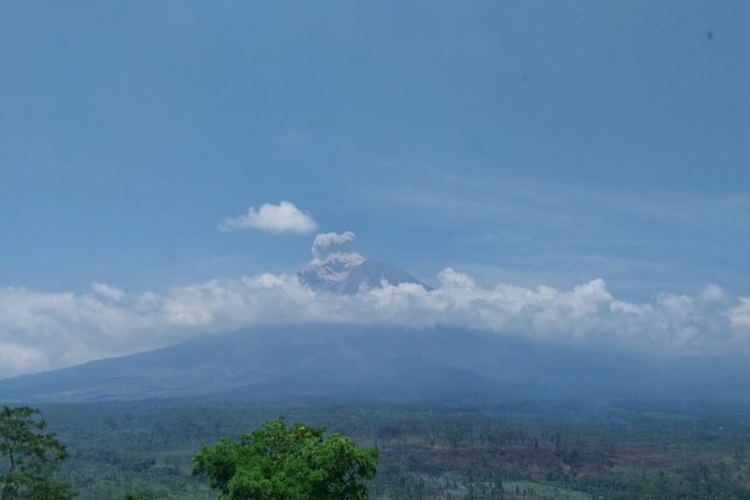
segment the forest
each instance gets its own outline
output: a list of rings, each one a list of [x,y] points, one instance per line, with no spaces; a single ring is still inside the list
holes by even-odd
[[[119,500],[125,497],[155,499],[215,499],[207,477],[193,474],[194,457],[203,448],[226,436],[236,438],[283,414],[288,422],[305,422],[351,438],[358,446],[378,449],[379,463],[375,476],[365,481],[371,498],[380,499],[560,499],[750,499],[750,419],[744,414],[727,411],[664,411],[611,407],[584,418],[560,418],[532,411],[524,413],[477,408],[460,411],[443,407],[320,405],[218,405],[190,402],[147,401],[142,402],[75,405],[45,405],[42,409],[49,428],[67,448],[68,456],[59,466],[56,478],[68,482],[82,500]]]

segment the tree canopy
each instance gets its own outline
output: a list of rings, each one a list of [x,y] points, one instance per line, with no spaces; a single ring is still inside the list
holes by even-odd
[[[59,463],[66,459],[68,455],[66,448],[53,433],[45,433],[46,423],[41,417],[40,411],[27,406],[19,407],[3,406],[0,412],[0,500],[67,500],[75,497],[75,493],[66,482],[55,482],[53,476]]]
[[[131,491],[128,491],[123,498],[123,500],[151,500],[145,494]]]
[[[212,488],[218,490],[220,500],[369,500],[369,494],[365,481],[374,477],[378,461],[378,451],[374,448],[360,448],[350,439],[337,433],[324,436],[326,427],[308,427],[299,422],[289,427],[282,417],[263,424],[262,428],[251,433],[242,435],[238,443],[225,436],[212,446],[205,446],[193,458],[193,474],[205,474],[209,479]]]

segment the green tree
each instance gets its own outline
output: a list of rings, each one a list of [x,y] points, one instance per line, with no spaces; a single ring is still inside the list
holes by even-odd
[[[219,500],[369,500],[369,493],[364,481],[374,477],[378,460],[378,451],[374,448],[360,448],[348,438],[336,433],[324,437],[325,427],[308,427],[300,423],[289,426],[280,418],[262,424],[262,428],[251,433],[242,435],[238,443],[225,437],[212,446],[205,446],[193,458],[193,474],[205,474],[209,479],[212,488],[219,491]]]
[[[41,417],[41,412],[28,406],[18,407],[3,406],[0,412],[0,500],[67,500],[76,497],[75,493],[67,483],[54,481],[54,473],[59,463],[66,459],[68,455],[66,448],[53,433],[45,433],[46,423]]]

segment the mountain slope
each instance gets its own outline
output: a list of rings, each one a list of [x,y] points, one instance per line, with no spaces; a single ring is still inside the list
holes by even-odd
[[[85,401],[212,396],[239,399],[263,399],[346,396],[383,401],[438,396],[448,401],[493,401],[513,398],[540,401],[578,400],[591,403],[621,399],[692,404],[697,401],[732,402],[743,401],[748,389],[747,369],[726,364],[721,368],[703,359],[691,362],[658,358],[642,360],[615,354],[461,329],[414,330],[390,328],[314,325],[302,325],[241,331],[140,354],[94,362],[71,368],[0,381],[0,400],[49,401]]]

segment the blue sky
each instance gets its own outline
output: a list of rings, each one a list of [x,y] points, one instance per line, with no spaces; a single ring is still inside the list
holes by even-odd
[[[359,253],[403,267],[433,286],[448,265],[484,285],[550,286],[565,289],[602,277],[611,293],[628,300],[647,301],[658,293],[695,294],[715,283],[737,297],[750,295],[750,35],[750,3],[745,1],[619,2],[582,1],[364,2],[179,2],[8,2],[0,9],[0,284],[45,293],[69,291],[85,294],[93,282],[111,284],[128,291],[162,293],[175,286],[214,279],[291,272],[309,260],[313,234],[274,234],[262,231],[219,231],[219,223],[267,203],[290,202],[313,217],[320,231],[355,231]]]
[[[249,234],[227,236],[216,232],[217,221],[263,203],[288,200],[311,212],[324,230],[356,230],[362,252],[432,278],[445,264],[487,266],[542,282],[612,275],[635,287],[627,273],[672,289],[716,281],[746,293],[750,178],[750,32],[746,29],[750,7],[746,2],[604,2],[388,2],[372,5],[349,2],[227,3],[220,8],[200,2],[181,1],[144,4],[90,2],[4,5],[0,17],[3,75],[0,79],[0,225],[3,235],[0,275],[4,283],[54,289],[79,289],[98,279],[141,289],[208,277],[210,273],[233,275],[269,268],[292,269],[307,258],[310,239]],[[545,220],[547,214],[563,217],[559,225]]]

